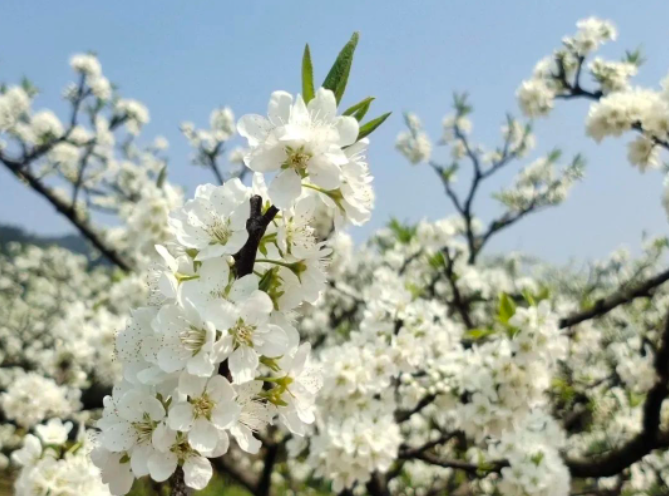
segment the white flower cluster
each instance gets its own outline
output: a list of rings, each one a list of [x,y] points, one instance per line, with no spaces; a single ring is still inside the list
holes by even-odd
[[[125,321],[124,314],[147,294],[141,276],[129,276],[122,278],[106,267],[91,268],[84,257],[61,248],[24,247],[13,243],[6,246],[6,252],[0,260],[0,307],[3,313],[3,321],[0,325],[0,403],[0,411],[8,427],[27,429],[49,417],[78,418],[82,409],[90,409],[80,400],[87,390],[107,387],[120,377],[118,363],[113,357],[113,342],[116,331]]]
[[[19,162],[29,156],[35,176],[65,208],[71,206],[80,223],[87,222],[95,211],[118,215],[123,224],[103,231],[100,236],[131,265],[145,267],[156,257],[152,246],[166,241],[167,212],[181,205],[181,191],[166,181],[166,160],[161,153],[168,145],[164,138],[158,138],[150,146],[140,147],[133,141],[150,118],[148,110],[138,101],[119,97],[103,74],[100,63],[94,55],[79,54],[72,57],[70,64],[79,79],[67,86],[63,96],[71,106],[71,115],[62,121],[52,110],[31,111],[37,92],[27,80],[20,86],[11,86],[0,94],[0,133],[7,143],[5,148],[11,159],[16,150],[25,150],[24,157],[16,157]],[[116,136],[125,128],[126,136]]]
[[[279,171],[268,191],[260,174],[255,174],[252,188],[235,178],[221,186],[205,185],[196,188],[195,197],[170,214],[169,225],[173,238],[166,247],[156,246],[164,262],[152,272],[153,306],[136,309],[126,329],[117,335],[116,350],[123,367],[123,380],[105,400],[104,414],[98,425],[102,432],[94,458],[101,469],[104,482],[113,482],[112,494],[127,494],[135,478],[150,475],[154,481],[165,481],[181,466],[186,485],[199,490],[206,486],[213,472],[208,459],[227,453],[230,434],[244,452],[257,453],[262,443],[253,435],[276,421],[300,437],[314,421],[314,401],[321,384],[319,369],[311,363],[309,344],[299,344],[299,335],[291,323],[293,310],[303,302],[316,303],[326,285],[325,271],[330,250],[316,238],[312,216],[317,203],[329,207],[339,226],[344,221],[360,222],[369,215],[370,202],[360,191],[371,192],[368,173],[362,154],[367,142],[357,143],[358,125],[356,119],[336,116],[336,104],[333,92],[321,88],[309,105],[283,92],[273,93],[269,107],[269,119],[247,115],[240,120],[238,131],[250,141],[246,163],[254,170]],[[282,207],[280,213],[271,203],[278,202]],[[259,234],[257,223],[265,221]]]
[[[357,225],[365,223],[370,217],[374,199],[369,170],[364,158],[369,140],[358,140],[359,126],[357,119],[350,116],[336,116],[337,104],[334,92],[321,88],[307,105],[300,94],[295,100],[290,94],[281,91],[273,93],[269,105],[267,118],[257,115],[248,115],[241,118],[238,125],[240,135],[247,138],[250,150],[243,160],[250,169],[257,172],[277,172],[268,189],[269,198],[278,208],[288,208],[307,189],[320,194],[314,195],[334,212],[337,227],[347,220]]]
[[[517,495],[531,495],[562,496],[570,493],[570,475],[560,456],[559,450],[564,444],[564,435],[553,418],[538,410],[528,418],[524,418],[525,425],[517,431],[503,434],[499,443],[491,446],[488,452],[492,459],[507,459],[510,466],[501,470],[502,480],[499,484],[499,488],[502,494],[510,496]]]
[[[517,212],[522,212],[545,206],[560,204],[565,200],[571,188],[583,175],[583,164],[577,156],[573,163],[557,172],[555,164],[560,155],[556,153],[538,159],[531,163],[520,171],[512,187],[503,189],[494,196],[511,210]]]
[[[408,127],[408,131],[403,131],[397,136],[395,148],[412,164],[417,164],[421,162],[429,161],[432,150],[432,144],[427,134],[423,131],[421,122],[415,114],[408,113],[404,116]]]
[[[214,169],[215,174],[221,174],[218,169],[217,158],[225,152],[225,144],[236,134],[234,112],[228,107],[222,107],[213,110],[210,115],[209,122],[210,129],[197,129],[192,122],[182,122],[180,129],[195,152],[191,161],[197,165]],[[228,159],[232,166],[232,175],[242,178],[248,170],[244,167],[243,158],[247,151],[243,148],[238,146],[228,153]],[[222,175],[216,179],[223,181]]]
[[[110,496],[110,492],[106,484],[102,482],[98,468],[92,463],[89,455],[91,443],[85,430],[81,429],[73,442],[68,439],[73,426],[71,422],[63,423],[58,419],[51,419],[45,424],[36,426],[37,436],[29,434],[25,437],[23,447],[13,453],[12,460],[22,468],[14,485],[15,496],[68,496],[73,495]]]
[[[578,31],[572,36],[563,38],[564,48],[556,51],[552,56],[541,60],[535,67],[532,78],[523,82],[517,92],[518,101],[523,112],[530,117],[547,116],[553,108],[555,98],[566,91],[565,84],[581,73],[580,68],[584,58],[599,48],[602,44],[616,39],[616,30],[612,23],[592,17],[577,22]],[[604,91],[611,91],[617,88],[628,88],[627,79],[637,73],[632,64],[608,62],[597,58],[589,67],[593,78],[600,83]]]
[[[77,54],[71,58],[70,63],[72,69],[81,74],[85,79],[95,97],[101,100],[106,101],[110,99],[112,95],[112,89],[111,84],[107,78],[102,73],[101,64],[95,56],[90,54]]]
[[[338,261],[346,267],[321,308],[315,309],[302,321],[302,327],[334,326],[325,338],[329,343],[317,357],[324,373],[324,386],[318,398],[316,421],[307,443],[293,443],[290,451],[295,458],[307,449],[306,463],[316,475],[332,481],[335,492],[367,484],[375,473],[387,473],[408,445],[419,445],[430,440],[430,425],[460,432],[482,449],[478,462],[484,471],[487,461],[507,460],[513,472],[503,473],[496,486],[506,495],[525,494],[542,495],[549,485],[557,496],[569,494],[569,475],[558,453],[564,441],[549,415],[548,395],[559,361],[566,359],[568,339],[559,332],[556,317],[546,300],[521,308],[505,297],[506,313],[490,330],[467,330],[451,316],[444,302],[453,297],[449,287],[442,280],[430,290],[428,283],[445,247],[456,252],[464,248],[454,239],[463,228],[457,220],[449,219],[434,223],[420,222],[408,243],[395,237],[407,235],[402,230],[380,236],[381,252],[361,252],[357,257]],[[518,280],[515,286],[505,274],[494,268],[479,270],[460,261],[454,267],[462,294],[476,294],[496,300],[495,294],[486,288],[503,288],[508,291],[537,290],[535,285]],[[335,324],[340,317],[335,308],[347,309],[349,300],[357,301],[361,318],[358,324]],[[494,450],[512,446],[524,439],[517,452]],[[488,310],[473,314],[479,319],[489,321]],[[534,474],[541,478],[533,484],[524,480]],[[320,315],[328,310],[334,304],[329,318]],[[537,443],[534,452],[527,448],[533,442]],[[545,458],[531,457],[541,451]],[[535,417],[543,419],[544,423],[531,421]],[[428,399],[424,407],[414,410]]]
[[[29,427],[51,417],[68,417],[80,407],[78,390],[69,390],[65,387],[57,385],[53,380],[33,372],[24,375],[15,380],[0,397],[0,404],[7,418],[15,419],[18,424],[24,427]]]

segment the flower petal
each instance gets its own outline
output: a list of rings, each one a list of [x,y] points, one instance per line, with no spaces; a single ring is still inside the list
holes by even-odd
[[[291,107],[293,100],[293,96],[284,91],[276,91],[272,93],[268,107],[268,117],[270,122],[275,126],[280,126],[285,124],[289,121]]]
[[[218,431],[215,426],[210,423],[206,418],[202,417],[196,419],[191,430],[188,432],[188,440],[190,445],[195,449],[199,451],[210,451],[214,449],[218,442]]]
[[[280,171],[269,186],[268,193],[272,201],[278,208],[283,209],[290,208],[292,203],[301,194],[301,179],[298,173],[293,168]]]
[[[308,166],[309,174],[309,179],[316,185],[326,190],[332,190],[338,188],[341,183],[341,170],[339,166],[335,164],[324,155],[320,155],[311,159]]]
[[[207,382],[206,390],[208,397],[217,403],[222,402],[232,402],[237,393],[226,378],[220,375],[215,375]]]
[[[168,479],[173,474],[177,467],[178,459],[176,454],[172,452],[155,452],[150,457],[147,463],[150,475],[153,480],[157,482],[162,482]]]
[[[255,373],[259,363],[259,359],[255,350],[247,346],[241,346],[232,353],[229,359],[229,366],[232,377],[235,383],[243,383],[254,379]]]
[[[271,324],[268,327],[268,331],[259,336],[263,341],[255,346],[255,348],[260,354],[271,358],[274,357],[279,357],[287,352],[289,343],[288,336],[284,330],[278,326]]]
[[[170,409],[168,417],[168,423],[169,427],[175,430],[187,432],[192,427],[194,419],[193,416],[193,409],[191,404],[187,403],[174,404]]]
[[[218,429],[227,429],[238,419],[241,412],[241,407],[232,401],[231,403],[220,403],[212,410],[211,421]]]
[[[194,455],[189,457],[183,465],[184,475],[184,480],[187,486],[197,490],[205,489],[212,476],[213,472],[211,464],[207,459],[201,456]]]
[[[263,116],[255,114],[249,114],[240,118],[237,124],[237,127],[239,134],[247,139],[250,146],[255,146],[264,141],[271,127],[271,123]]]
[[[354,117],[348,116],[342,116],[337,119],[336,127],[339,134],[339,146],[344,147],[351,145],[356,141],[359,134],[359,123]]]

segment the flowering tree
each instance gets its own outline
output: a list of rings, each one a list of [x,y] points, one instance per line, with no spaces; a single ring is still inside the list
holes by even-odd
[[[308,45],[303,55],[301,95],[273,92],[265,115],[244,115],[237,123],[228,107],[213,111],[207,131],[185,122],[181,130],[194,149],[193,164],[210,169],[218,184],[201,185],[186,203],[167,179],[162,138],[143,148],[135,140],[149,113],[139,103],[118,97],[91,54],[71,59],[79,81],[64,91],[73,108],[66,126],[51,112],[30,110],[36,91],[30,83],[4,89],[0,100],[1,164],[65,215],[111,265],[86,266],[91,262],[62,250],[13,246],[0,265],[0,306],[7,315],[0,330],[3,345],[1,383],[2,447],[20,467],[15,486],[17,495],[127,494],[138,478],[178,495],[205,488],[215,472],[254,494],[463,494],[541,495],[666,494],[669,489],[669,418],[665,400],[669,392],[669,327],[665,238],[648,239],[638,260],[621,250],[583,273],[556,268],[517,254],[485,254],[489,239],[530,215],[562,203],[585,170],[580,155],[560,166],[562,155],[556,150],[521,167],[514,183],[495,194],[502,212],[488,222],[477,217],[475,205],[481,185],[500,171],[526,159],[535,144],[530,125],[509,116],[501,129],[502,144],[490,150],[472,140],[471,106],[466,95],[457,95],[437,145],[448,149],[448,160],[434,157],[432,142],[414,114],[405,114],[407,129],[397,137],[397,149],[413,164],[426,164],[436,172],[455,214],[437,222],[407,225],[394,221],[357,250],[342,228],[367,222],[373,207],[372,177],[365,157],[370,135],[389,115],[366,120],[373,98],[342,107],[358,35],[343,48],[320,88],[316,88]],[[593,18],[578,22],[578,30],[517,90],[521,110],[530,118],[546,116],[557,100],[592,99],[585,132],[595,139],[635,132],[628,160],[643,170],[659,166],[660,149],[669,147],[669,94],[630,86],[641,60],[640,53],[628,53],[622,63],[588,58],[603,43],[616,38],[613,24]],[[231,152],[229,172],[221,165],[225,149],[236,130],[246,145]],[[95,222],[100,211],[118,216],[121,227],[105,229]],[[464,189],[454,182],[463,168],[470,180]],[[581,81],[585,67],[593,77],[592,89]]]

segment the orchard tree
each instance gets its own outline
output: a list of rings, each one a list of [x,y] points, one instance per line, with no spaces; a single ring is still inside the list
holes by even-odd
[[[472,107],[466,95],[457,95],[435,147],[416,116],[410,113],[395,146],[412,163],[435,171],[454,212],[442,220],[409,225],[394,221],[357,249],[343,228],[368,222],[375,198],[366,154],[370,135],[389,115],[367,118],[373,97],[348,106],[342,104],[358,39],[356,33],[340,53],[321,86],[317,88],[308,45],[302,58],[302,93],[273,92],[265,115],[245,115],[236,123],[229,107],[214,110],[207,130],[185,122],[181,130],[194,149],[193,164],[210,169],[217,184],[201,185],[184,204],[180,190],[168,182],[164,138],[142,147],[136,137],[150,115],[140,103],[122,98],[105,78],[94,55],[77,55],[70,61],[78,80],[64,91],[72,111],[64,125],[51,111],[31,111],[37,92],[31,83],[4,88],[0,100],[1,164],[65,215],[110,266],[56,249],[13,246],[0,262],[0,307],[7,316],[0,325],[0,375],[2,428],[0,446],[19,467],[14,489],[18,495],[128,494],[134,486],[182,495],[207,486],[214,473],[254,494],[489,495],[660,495],[669,492],[669,318],[665,238],[646,239],[644,253],[636,260],[623,250],[581,272],[555,267],[521,255],[485,253],[489,240],[529,216],[562,203],[585,171],[580,155],[565,161],[558,150],[530,159],[535,140],[530,123],[508,116],[501,129],[501,145],[490,149],[472,140]],[[547,116],[558,100],[592,99],[585,132],[595,140],[634,132],[627,158],[642,170],[659,167],[661,150],[669,146],[669,92],[630,86],[642,60],[640,52],[627,53],[621,62],[591,57],[601,44],[616,38],[611,22],[588,18],[518,89],[519,105],[528,119]],[[479,219],[475,206],[481,186],[502,170],[521,164],[514,182],[495,193],[501,212],[490,220]],[[223,159],[235,131],[246,143],[230,151],[227,168]],[[98,220],[111,213],[119,218],[121,227],[105,228]],[[460,187],[455,178],[466,168],[469,181]],[[447,151],[436,158],[436,145]]]

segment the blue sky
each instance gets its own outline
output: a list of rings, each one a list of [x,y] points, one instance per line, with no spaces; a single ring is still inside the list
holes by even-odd
[[[377,98],[373,112],[394,111],[394,115],[373,138],[370,162],[376,180],[377,206],[371,223],[351,232],[360,241],[394,216],[402,220],[437,219],[454,213],[428,167],[411,167],[394,149],[394,138],[403,127],[401,112],[415,110],[433,137],[439,137],[442,116],[449,111],[453,91],[468,91],[475,106],[473,138],[491,147],[497,143],[499,127],[508,111],[518,114],[514,93],[521,80],[529,75],[535,62],[555,48],[563,35],[573,32],[576,20],[591,15],[613,19],[620,31],[619,40],[605,48],[603,54],[618,59],[626,49],[641,45],[648,60],[636,82],[654,86],[669,70],[666,21],[669,16],[669,2],[553,1],[351,1],[325,2],[296,0],[223,2],[146,0],[106,2],[4,0],[0,20],[0,81],[12,83],[27,74],[43,92],[36,106],[66,110],[58,95],[71,76],[67,61],[73,53],[92,50],[99,54],[106,76],[119,85],[123,96],[139,99],[149,107],[152,117],[142,136],[147,140],[161,134],[170,140],[170,179],[191,193],[197,184],[212,181],[208,173],[189,164],[190,150],[177,129],[181,121],[188,120],[204,126],[213,107],[229,104],[238,116],[250,112],[263,113],[270,93],[277,89],[299,91],[299,62],[305,41],[310,43],[318,80],[323,78],[340,47],[356,29],[362,34],[345,103],[352,103],[370,94]],[[643,232],[666,234],[668,224],[660,202],[663,177],[658,171],[641,175],[626,163],[624,143],[611,141],[598,145],[583,136],[586,103],[561,104],[550,119],[536,123],[537,153],[559,146],[567,155],[582,151],[588,162],[586,177],[563,207],[528,218],[518,226],[499,235],[488,250],[520,250],[555,261],[602,257],[622,244],[638,248]],[[0,174],[0,222],[22,225],[34,232],[54,234],[73,231],[71,227],[38,197],[2,170]],[[512,180],[515,165],[482,190],[477,210],[483,219],[490,219],[499,209],[489,193]]]

